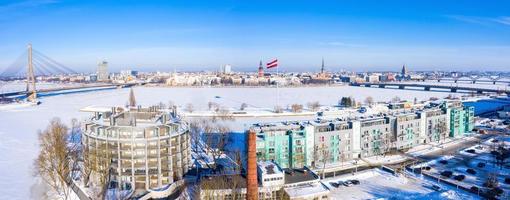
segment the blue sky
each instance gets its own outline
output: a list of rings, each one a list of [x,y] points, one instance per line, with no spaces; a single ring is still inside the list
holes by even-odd
[[[276,57],[280,60],[281,70],[287,71],[318,70],[323,56],[328,70],[346,69],[359,71],[382,70],[398,70],[404,63],[412,70],[510,70],[510,1],[444,0],[412,1],[406,0],[387,1],[383,0],[312,1],[135,1],[91,0],[87,1],[67,0],[24,0],[20,1],[2,0],[0,4],[0,70],[9,65],[25,50],[27,43],[31,42],[37,50],[78,71],[94,71],[98,60],[107,59],[113,71],[128,68],[142,71],[157,70],[215,70],[224,64],[231,64],[234,70],[256,70],[259,60],[267,60]]]

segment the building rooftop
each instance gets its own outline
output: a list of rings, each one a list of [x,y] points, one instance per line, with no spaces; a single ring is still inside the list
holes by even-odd
[[[270,161],[259,161],[257,164],[263,175],[264,174],[269,174],[267,175],[274,174],[278,174],[283,173],[282,169],[277,165],[274,162]]]
[[[292,184],[309,181],[318,180],[319,178],[317,175],[307,168],[292,169],[286,168],[288,169],[284,169],[285,173],[285,184]]]
[[[325,186],[322,184],[318,182],[315,183],[302,185],[301,185],[293,187],[284,188],[285,191],[288,195],[290,199],[306,199],[306,197],[310,196],[314,196],[323,195],[329,193],[329,189]]]
[[[80,109],[81,112],[94,112],[105,113],[110,112],[112,111],[111,107],[102,106],[98,106],[92,105],[90,106],[88,106]]]

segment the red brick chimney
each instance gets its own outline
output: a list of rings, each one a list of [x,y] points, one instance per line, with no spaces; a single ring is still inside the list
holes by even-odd
[[[253,130],[249,130],[247,134],[248,134],[247,147],[247,177],[247,200],[258,200],[258,190],[257,169],[256,147],[256,134]]]

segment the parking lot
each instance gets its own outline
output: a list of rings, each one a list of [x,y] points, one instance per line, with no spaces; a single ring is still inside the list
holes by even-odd
[[[510,147],[510,137],[506,136],[497,136],[497,137],[484,141],[460,151],[453,155],[445,155],[439,158],[417,165],[411,167],[411,171],[424,175],[430,179],[437,180],[437,185],[450,185],[472,191],[473,194],[494,196],[500,199],[510,199],[510,166],[507,161],[509,154],[508,150]]]
[[[446,186],[439,188],[434,188],[435,182],[415,176],[403,176],[405,175],[396,176],[388,172],[378,169],[370,169],[353,174],[349,174],[323,180],[323,182],[331,191],[330,199],[480,199],[480,198],[467,192],[462,191],[458,191],[451,187]],[[351,180],[358,180],[360,184],[340,185],[336,187],[333,185],[340,183],[345,182]]]

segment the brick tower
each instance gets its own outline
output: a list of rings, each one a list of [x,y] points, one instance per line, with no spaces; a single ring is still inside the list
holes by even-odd
[[[247,200],[258,200],[258,190],[257,169],[256,147],[256,134],[253,130],[249,130],[247,134],[248,134],[247,147],[247,176],[246,174],[247,182]]]

